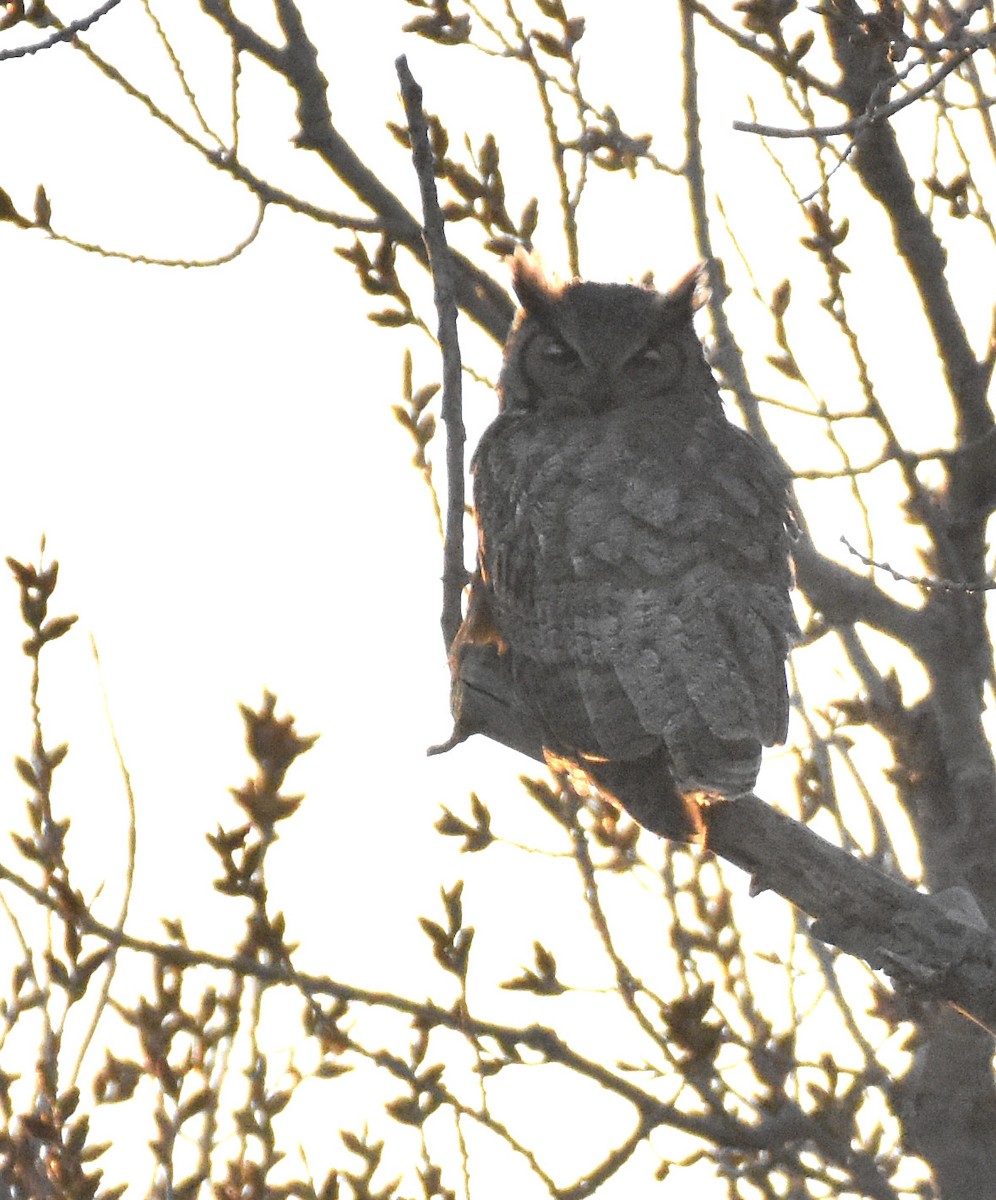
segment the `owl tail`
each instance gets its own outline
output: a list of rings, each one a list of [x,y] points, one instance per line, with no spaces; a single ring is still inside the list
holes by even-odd
[[[666,838],[700,844],[705,844],[706,825],[703,808],[694,794],[682,795],[676,786],[668,753],[663,748],[638,759],[590,762],[583,762],[584,773],[602,794],[616,802],[629,816],[644,828]]]

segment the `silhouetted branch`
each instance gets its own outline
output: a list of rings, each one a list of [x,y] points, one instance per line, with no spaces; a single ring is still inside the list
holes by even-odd
[[[959,423],[959,441],[979,438],[993,426],[993,417],[985,398],[985,372],[974,356],[946,279],[946,252],[930,219],[919,206],[909,165],[900,150],[894,131],[886,121],[868,125],[850,161],[867,191],[883,208],[890,221],[896,247],[916,287],[940,355]],[[866,37],[856,36],[849,23],[828,18],[827,27],[834,56],[842,72],[841,97],[856,118],[867,109],[886,69],[880,47]]]
[[[734,393],[747,428],[753,437],[775,453],[772,441],[760,417],[758,402],[750,385],[740,349],[724,308],[729,292],[722,263],[714,252],[706,195],[705,172],[701,145],[694,13],[698,10],[693,0],[681,0],[681,57],[683,76],[682,108],[685,126],[685,179],[688,192],[697,255],[708,264],[708,307],[716,342],[715,363]]]
[[[976,581],[957,581],[944,578],[909,574],[901,572],[888,563],[871,558],[863,554],[852,545],[845,536],[841,536],[840,540],[850,553],[865,565],[884,571],[898,582],[906,582],[927,591],[943,591],[965,593],[972,593],[996,590],[996,579],[990,576]]]
[[[60,28],[53,34],[40,43],[0,50],[0,62],[23,57],[47,50],[57,45],[71,40],[79,33],[84,32],[119,4],[121,0],[106,0],[103,4],[86,16],[78,19]]]
[[[579,1054],[553,1030],[534,1023],[521,1028],[474,1017],[461,1008],[443,1008],[427,1000],[414,1000],[393,993],[351,985],[332,978],[298,971],[285,962],[262,961],[256,956],[222,954],[194,948],[183,942],[161,942],[137,937],[99,921],[81,903],[69,914],[64,901],[33,885],[0,862],[0,877],[42,906],[72,923],[80,933],[98,938],[107,945],[144,955],[169,968],[205,967],[231,973],[242,978],[291,987],[309,998],[325,996],[393,1011],[416,1018],[425,1028],[442,1027],[476,1040],[493,1039],[501,1045],[523,1047],[539,1053],[545,1061],[561,1065],[634,1105],[649,1129],[666,1126],[735,1148],[748,1149],[770,1148],[803,1136],[809,1127],[809,1117],[793,1105],[759,1124],[747,1123],[722,1113],[703,1114],[687,1113],[638,1086],[623,1075]]]
[[[989,1029],[996,1029],[996,937],[988,928],[951,913],[936,900],[858,860],[752,794],[708,809],[708,848],[751,875],[756,890],[772,890],[814,918],[811,934],[859,957],[926,997],[952,1002]],[[467,647],[461,660],[462,705],[461,720],[465,734],[477,732],[543,762],[542,746],[527,717],[518,710],[504,662],[493,647]]]
[[[109,248],[101,244],[85,242],[51,228],[48,232],[52,239],[81,250],[106,258],[122,259],[131,263],[155,266],[191,268],[210,268],[226,264],[236,259],[255,242],[261,230],[265,214],[265,204],[258,200],[256,217],[248,233],[229,250],[210,259],[195,259],[191,258],[169,259],[161,258]]]
[[[878,105],[871,101],[868,108],[859,115],[841,123],[823,126],[813,125],[800,128],[787,128],[753,122],[733,121],[733,128],[738,131],[755,134],[762,137],[783,139],[804,138],[822,139],[845,134],[857,138],[871,125],[887,120],[932,91],[974,53],[991,45],[994,37],[988,37],[973,39],[971,44],[960,48],[923,82],[889,103]],[[884,82],[880,90],[884,95],[908,73],[909,69]]]
[[[428,267],[428,254],[423,239],[421,225],[361,159],[333,125],[327,101],[328,84],[318,64],[317,53],[307,34],[298,10],[291,0],[282,0],[278,8],[281,25],[288,40],[285,47],[275,47],[234,16],[227,0],[200,0],[203,11],[217,21],[239,51],[249,52],[283,76],[296,93],[300,131],[295,141],[303,148],[313,150],[343,183],[376,214],[386,234],[403,246],[424,266]],[[508,295],[490,276],[456,252],[452,253],[454,294],[458,305],[496,340],[503,341],[512,319],[513,307]]]
[[[835,86],[813,74],[798,60],[789,64],[775,52],[774,48],[767,46],[756,37],[725,23],[701,0],[682,0],[694,13],[740,48],[766,64],[779,74],[792,79],[805,88],[831,98],[836,96]]]
[[[436,190],[432,154],[420,88],[411,73],[405,57],[401,56],[396,63],[409,130],[413,161],[421,193],[425,226],[425,241],[433,282],[443,376],[441,410],[446,429],[447,505],[444,547],[442,625],[445,646],[448,651],[462,620],[461,600],[466,580],[464,558],[465,475],[464,452],[466,438],[462,414],[461,356],[457,331],[457,311],[453,296],[452,261]]]
[[[902,604],[890,597],[866,576],[857,574],[819,552],[805,531],[793,548],[797,586],[804,594],[811,608],[818,612],[832,625],[860,622],[889,635],[908,646],[916,647],[924,634],[919,610]]]

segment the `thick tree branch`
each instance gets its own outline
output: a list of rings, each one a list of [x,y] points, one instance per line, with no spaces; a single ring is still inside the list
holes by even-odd
[[[281,74],[285,74],[285,67],[282,50],[265,39],[250,26],[241,20],[234,14],[229,0],[200,0],[202,11],[217,22],[240,50],[252,55]]]
[[[860,622],[892,637],[909,648],[916,649],[927,637],[921,610],[904,605],[888,596],[871,578],[854,572],[818,551],[807,533],[803,533],[793,550],[796,573],[796,583],[810,607],[822,615],[830,625],[841,625]]]
[[[923,996],[949,1001],[989,1029],[996,1029],[996,939],[991,931],[940,902],[852,857],[752,794],[709,810],[708,849],[750,873],[756,886],[774,891],[814,918],[812,934],[865,960]],[[542,745],[529,717],[518,710],[505,662],[493,647],[468,646],[459,664],[462,701],[457,741],[477,732],[543,762]]]
[[[957,419],[957,446],[979,446],[979,450],[951,460],[951,502],[964,518],[976,518],[992,495],[988,477],[994,462],[990,433],[995,422],[986,397],[990,370],[973,353],[945,275],[946,254],[932,222],[917,203],[913,179],[893,129],[886,120],[867,125],[856,142],[851,164],[868,193],[880,203],[890,222],[897,251],[915,285],[938,350]],[[831,46],[842,74],[840,94],[855,120],[867,112],[890,70],[882,45],[862,31],[859,7],[849,0],[824,17]],[[976,562],[951,563],[946,572],[954,577],[967,571],[971,577],[983,574]],[[970,558],[977,558],[978,537],[970,537],[971,547],[960,547]]]
[[[200,0],[202,10],[222,27],[238,51],[252,54],[285,78],[297,97],[297,113],[300,129],[296,142],[300,147],[314,151],[359,200],[376,213],[386,234],[403,246],[426,268],[429,262],[419,222],[363,162],[333,124],[327,98],[328,83],[319,66],[316,49],[308,37],[301,15],[292,0],[280,0],[277,13],[287,41],[285,47],[273,47],[235,17],[227,0]],[[503,341],[513,315],[513,305],[506,292],[485,273],[460,254],[452,252],[454,292],[458,306],[496,340]]]
[[[728,291],[720,261],[714,256],[706,198],[705,170],[701,152],[694,14],[703,12],[695,0],[682,0],[681,17],[683,84],[683,109],[685,121],[686,161],[685,171],[697,251],[711,265],[709,310],[716,339],[715,361],[724,379],[733,390],[750,434],[781,462],[787,479],[792,472],[774,445],[761,418],[758,403],[750,384],[740,349],[723,307]],[[811,606],[834,624],[861,621],[907,644],[913,644],[918,627],[918,613],[890,599],[869,579],[859,576],[818,553],[804,527],[795,551],[797,582]]]

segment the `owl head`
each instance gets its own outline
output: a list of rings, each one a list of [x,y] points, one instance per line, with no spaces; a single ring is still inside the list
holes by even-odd
[[[575,281],[564,284],[549,282],[535,258],[521,254],[513,260],[513,286],[521,305],[508,339],[498,386],[503,411],[555,412],[575,416],[598,415],[628,404],[679,399],[690,406],[719,404],[716,386],[693,326],[694,297],[703,273],[697,266],[665,294],[643,286]]]

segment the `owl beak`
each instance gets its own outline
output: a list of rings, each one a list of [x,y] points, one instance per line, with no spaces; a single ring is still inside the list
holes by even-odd
[[[607,371],[603,370],[596,372],[592,372],[581,397],[585,410],[596,414],[608,411],[616,406],[618,399]]]

